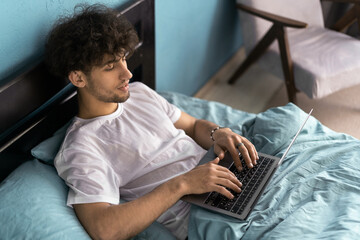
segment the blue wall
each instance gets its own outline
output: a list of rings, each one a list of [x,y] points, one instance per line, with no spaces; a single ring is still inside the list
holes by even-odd
[[[44,54],[44,44],[47,33],[58,16],[62,14],[72,13],[75,5],[79,3],[95,3],[100,1],[92,0],[30,0],[19,0],[15,1],[11,0],[0,0],[0,82],[4,81],[15,74],[20,71],[33,62],[38,60]],[[109,6],[114,7],[118,6],[122,3],[127,2],[127,0],[102,0],[101,2]]]
[[[240,47],[242,43],[238,18],[235,6],[235,0],[188,0],[175,1],[167,0],[157,0],[156,11],[156,60],[157,90],[167,90],[181,92],[191,96],[198,91]]]
[[[192,95],[215,73],[235,52],[241,46],[241,36],[235,8],[235,0],[183,0],[179,1],[167,0],[156,0],[155,4],[156,24],[156,72],[157,90],[163,91],[167,90],[180,92],[185,94]],[[84,2],[91,3],[100,2],[111,7],[119,6],[129,0],[75,0],[71,1],[65,0],[34,0],[30,1],[22,0],[15,1],[9,0],[1,0],[0,5],[0,82],[4,81],[41,57],[44,51],[44,43],[46,35],[54,21],[60,15],[64,13],[72,13],[75,5]]]

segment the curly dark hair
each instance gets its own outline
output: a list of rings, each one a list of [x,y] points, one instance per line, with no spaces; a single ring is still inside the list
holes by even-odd
[[[61,78],[66,78],[71,71],[80,70],[89,75],[92,68],[102,63],[105,54],[114,55],[114,59],[117,54],[127,54],[128,57],[134,52],[139,40],[136,32],[131,24],[125,17],[121,16],[115,11],[103,5],[96,4],[94,5],[77,5],[75,8],[75,15],[68,17],[63,17],[58,20],[49,34],[46,45],[45,61],[53,74]]]

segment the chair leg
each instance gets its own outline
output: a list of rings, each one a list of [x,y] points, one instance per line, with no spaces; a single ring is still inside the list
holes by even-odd
[[[279,26],[278,28],[277,26],[277,31],[278,41],[281,58],[282,65],[288,96],[289,101],[295,103],[295,105],[297,100],[296,98],[296,94],[297,90],[295,86],[294,79],[293,64],[290,53],[287,34],[284,28]]]
[[[228,82],[230,84],[234,84],[239,77],[259,58],[276,38],[275,30],[274,25],[273,25],[261,40],[250,53],[249,55],[231,77]]]

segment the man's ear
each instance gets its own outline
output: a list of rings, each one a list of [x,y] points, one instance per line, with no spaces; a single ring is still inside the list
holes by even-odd
[[[81,71],[71,71],[68,76],[69,79],[72,84],[77,87],[80,88],[84,87],[86,84],[86,78],[85,74]]]

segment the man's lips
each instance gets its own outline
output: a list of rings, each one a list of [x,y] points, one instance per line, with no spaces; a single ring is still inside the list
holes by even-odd
[[[124,91],[128,91],[129,87],[129,85],[127,84],[119,87],[118,88],[118,89]]]

